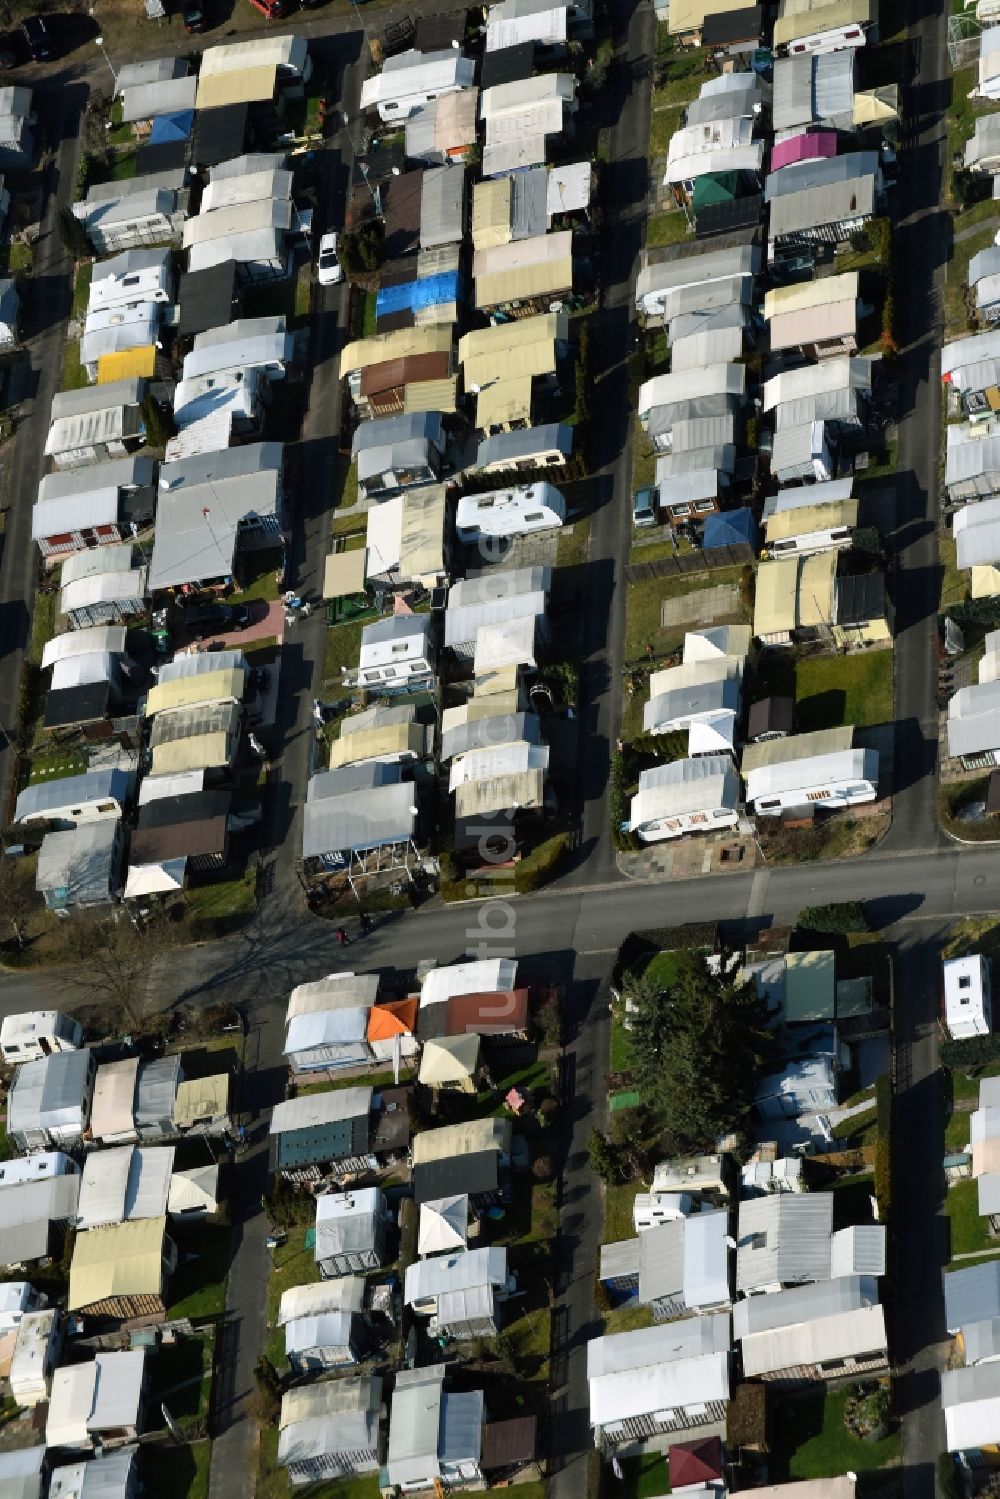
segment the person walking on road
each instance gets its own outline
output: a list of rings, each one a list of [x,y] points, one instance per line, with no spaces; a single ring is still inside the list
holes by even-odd
[[[338,927],[336,934],[337,939],[341,946],[348,946],[350,941],[346,929],[342,926]]]
[[[360,928],[362,937],[369,935],[374,928],[374,923],[371,916],[366,912],[362,912],[360,919]]]

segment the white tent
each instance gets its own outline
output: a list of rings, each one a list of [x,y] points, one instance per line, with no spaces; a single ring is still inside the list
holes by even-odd
[[[219,1166],[215,1164],[207,1164],[189,1170],[174,1172],[170,1182],[167,1209],[169,1216],[193,1217],[214,1214],[218,1209]]]
[[[467,1195],[463,1194],[426,1202],[421,1205],[418,1232],[418,1255],[425,1256],[467,1247],[467,1240],[469,1204]]]
[[[160,862],[133,866],[129,867],[125,891],[125,899],[140,898],[183,890],[185,881],[186,855]]]

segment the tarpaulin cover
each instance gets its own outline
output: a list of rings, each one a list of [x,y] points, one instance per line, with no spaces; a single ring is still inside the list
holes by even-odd
[[[413,311],[430,306],[458,301],[462,295],[462,277],[458,271],[437,273],[438,274],[393,286],[381,287],[377,295],[376,314],[377,320],[402,311]]]
[[[182,110],[158,116],[153,121],[148,143],[152,145],[186,141],[190,136],[194,120],[194,110]]]

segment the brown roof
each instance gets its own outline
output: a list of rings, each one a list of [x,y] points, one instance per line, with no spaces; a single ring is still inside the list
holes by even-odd
[[[375,395],[414,383],[445,378],[450,374],[451,357],[449,352],[439,352],[398,358],[371,365],[362,370],[360,392],[363,398]]]
[[[173,858],[225,854],[227,834],[227,817],[222,816],[200,821],[191,821],[167,826],[134,830],[131,836],[129,856],[131,865],[154,863]]]
[[[386,256],[395,257],[417,247],[421,220],[421,200],[423,172],[415,171],[391,179],[382,189],[385,236],[384,242]]]
[[[487,1422],[483,1428],[481,1465],[485,1471],[533,1461],[537,1450],[537,1416],[525,1416],[506,1420]]]
[[[472,1032],[487,1036],[493,1034],[499,1035],[526,1030],[528,1025],[528,988],[523,988],[510,991],[484,992],[454,996],[447,1001],[447,1016],[448,1034],[456,1035]]]
[[[1000,771],[993,770],[990,775],[988,785],[985,810],[987,815],[995,815],[1000,814]]]
[[[403,1150],[409,1143],[411,1133],[408,1104],[408,1090],[404,1088],[380,1089],[378,1093],[379,1106],[375,1114],[374,1131],[371,1149],[377,1154],[393,1152]]]

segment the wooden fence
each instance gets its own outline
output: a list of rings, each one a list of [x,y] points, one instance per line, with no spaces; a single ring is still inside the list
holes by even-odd
[[[627,565],[625,569],[626,581],[630,583],[716,570],[754,562],[755,551],[747,542],[714,548],[707,551],[701,549],[649,562],[638,562]]]

